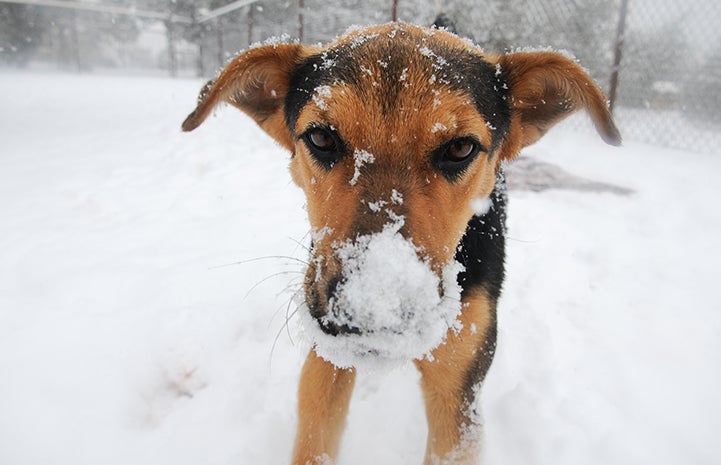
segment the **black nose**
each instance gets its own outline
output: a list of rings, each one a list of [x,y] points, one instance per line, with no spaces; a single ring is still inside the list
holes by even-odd
[[[312,317],[319,319],[323,317],[327,314],[328,305],[329,301],[335,297],[335,293],[339,283],[339,279],[335,277],[329,278],[324,288],[310,276],[314,274],[310,272],[306,274],[305,282],[305,300]]]
[[[317,319],[317,320],[322,331],[327,334],[334,336],[350,334],[354,334],[358,335],[361,334],[360,329],[346,324],[339,325],[335,323],[324,318]]]
[[[361,334],[361,330],[353,325],[353,323],[346,314],[340,318],[343,323],[335,322],[341,315],[343,309],[333,308],[330,315],[328,315],[331,301],[337,300],[337,289],[341,282],[340,278],[336,276],[329,277],[326,282],[325,286],[319,286],[320,283],[309,277],[314,273],[308,273],[306,277],[305,299],[311,316],[316,319],[322,331],[329,335],[336,336],[346,334]]]
[[[337,289],[341,282],[340,277],[334,276],[328,279],[325,288],[326,297],[325,302],[325,310],[322,316],[315,316],[322,331],[330,335],[336,336],[346,334],[361,334],[360,329],[352,325],[353,321],[349,320],[347,315],[343,315],[343,318],[346,322],[342,324],[334,321],[335,317],[339,317],[343,309],[332,308],[330,318],[326,317],[328,314],[328,309],[330,302],[337,299]]]
[[[336,293],[340,280],[337,276],[333,276],[328,279],[326,285],[326,300],[329,301],[336,297]]]

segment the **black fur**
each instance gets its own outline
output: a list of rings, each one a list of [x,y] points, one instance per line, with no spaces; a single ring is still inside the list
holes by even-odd
[[[441,28],[449,32],[456,34],[457,32],[457,28],[454,21],[446,14],[442,12],[437,15],[432,27],[436,28],[441,29]]]
[[[464,271],[459,274],[457,279],[464,295],[472,289],[479,286],[485,289],[494,302],[500,297],[502,285],[505,275],[505,268],[504,259],[505,255],[506,205],[506,185],[504,176],[501,171],[497,177],[494,189],[490,196],[491,206],[486,214],[473,216],[469,222],[465,233],[457,249],[455,259],[465,267]]]

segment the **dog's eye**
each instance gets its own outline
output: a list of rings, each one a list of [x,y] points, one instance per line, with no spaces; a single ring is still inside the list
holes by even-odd
[[[462,161],[472,155],[475,150],[476,145],[473,141],[466,139],[459,139],[451,142],[447,149],[446,153],[448,160],[455,161]]]
[[[434,165],[449,181],[453,181],[457,180],[474,159],[478,153],[484,150],[480,143],[474,137],[461,137],[452,140],[441,146],[433,152],[432,161]]]
[[[308,132],[307,139],[314,148],[321,151],[327,152],[335,149],[336,145],[334,138],[330,133],[330,132],[320,128],[313,128]]]
[[[302,136],[313,158],[322,166],[327,169],[331,169],[341,156],[344,150],[342,141],[338,135],[334,130],[321,127],[313,127],[307,131]]]

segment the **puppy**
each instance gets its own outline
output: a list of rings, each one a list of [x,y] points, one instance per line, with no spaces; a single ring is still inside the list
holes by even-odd
[[[301,312],[315,343],[302,369],[299,391],[297,435],[292,459],[294,465],[323,464],[335,461],[358,365],[370,360],[412,360],[420,372],[428,425],[425,463],[475,464],[479,458],[480,418],[472,407],[493,357],[496,341],[496,308],[504,275],[504,183],[501,168],[524,147],[537,141],[554,125],[578,109],[586,109],[604,141],[617,146],[621,140],[601,91],[577,63],[558,53],[545,51],[491,55],[446,31],[395,23],[352,30],[324,47],[290,43],[262,45],[242,53],[201,90],[196,109],[183,121],[184,132],[197,128],[220,102],[227,102],[249,115],[260,127],[291,152],[290,169],[294,182],[305,192],[313,238]]]

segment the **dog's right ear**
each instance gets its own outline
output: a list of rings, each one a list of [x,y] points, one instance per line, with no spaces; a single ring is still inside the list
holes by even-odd
[[[612,145],[621,145],[621,136],[614,122],[603,93],[587,73],[573,60],[557,52],[517,52],[502,55],[497,62],[499,72],[509,88],[509,100],[512,116],[512,126],[511,133],[515,134],[505,157],[511,158],[515,157],[519,149],[535,142],[553,126],[577,110],[584,109],[588,111],[602,139]]]
[[[208,82],[201,90],[195,110],[189,114],[182,125],[183,131],[191,131],[200,125],[220,102],[226,102],[238,108],[253,118],[259,126],[285,147],[292,151],[293,140],[285,123],[283,106],[292,73],[303,58],[313,53],[310,47],[297,44],[280,44],[258,47],[241,54],[231,61],[214,81]]]

